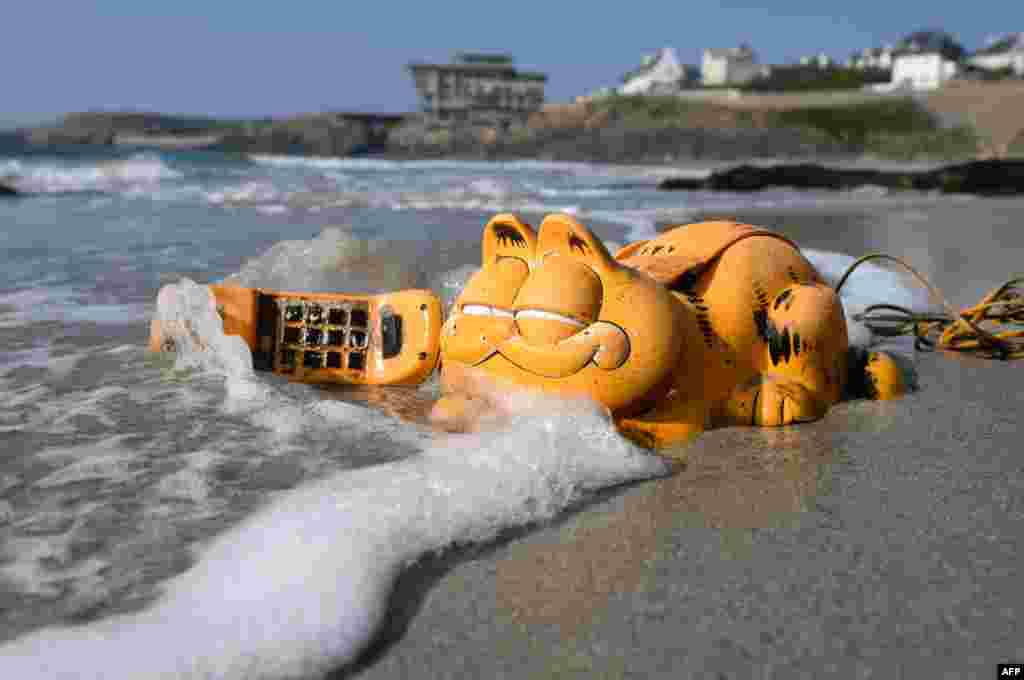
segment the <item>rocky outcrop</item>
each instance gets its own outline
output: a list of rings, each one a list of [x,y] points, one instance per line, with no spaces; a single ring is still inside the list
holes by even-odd
[[[577,130],[547,130],[528,135],[523,140],[513,140],[498,145],[498,150],[508,155],[570,161],[642,163],[658,163],[695,160],[737,160],[754,157],[797,158],[811,156],[834,156],[844,153],[841,145],[828,139],[810,136],[803,131],[789,128],[753,129],[678,128],[674,127],[639,128],[623,125],[611,125],[603,128]]]
[[[797,158],[811,156],[836,156],[844,153],[841,145],[828,139],[809,135],[798,129],[690,129],[670,127],[641,128],[618,124],[566,126],[513,126],[507,130],[470,126],[433,126],[424,121],[410,121],[392,132],[387,145],[388,155],[408,158],[446,156],[492,159],[534,158],[543,160],[618,163],[659,163],[690,160],[736,160],[753,157]]]
[[[218,150],[251,153],[326,156],[339,157],[367,151],[370,144],[370,131],[364,123],[329,114],[323,114],[258,123],[248,123],[226,132],[219,141],[208,148]]]
[[[865,186],[877,186],[898,190],[938,191],[944,193],[964,193],[991,196],[1024,194],[1024,160],[986,160],[946,166],[930,171],[891,171],[831,168],[816,164],[800,164],[764,166],[742,165],[713,173],[704,179],[684,178],[668,178],[660,183],[659,188],[667,190],[704,190],[746,192],[775,187],[802,189],[820,189],[847,190]]]
[[[0,198],[17,196],[21,195],[20,193],[13,185],[10,181],[4,178],[0,178]]]
[[[497,128],[484,125],[440,125],[420,117],[411,117],[402,124],[391,130],[386,142],[386,153],[392,157],[413,158],[426,158],[452,156],[479,158],[490,158],[495,150],[498,139],[508,133],[501,133]]]
[[[115,137],[114,131],[107,129],[96,129],[57,126],[36,128],[27,131],[25,137],[28,144],[36,146],[81,145],[109,145],[113,144]]]
[[[26,131],[26,141],[33,146],[49,146],[75,144],[102,145],[124,145],[170,149],[199,148],[246,153],[288,154],[322,156],[344,156],[366,151],[379,133],[365,120],[347,118],[344,114],[325,113],[280,119],[243,120],[227,120],[145,113],[113,112],[109,113],[79,113],[67,115],[59,125],[36,128]]]

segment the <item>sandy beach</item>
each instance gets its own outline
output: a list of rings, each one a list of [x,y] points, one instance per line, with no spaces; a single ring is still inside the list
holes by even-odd
[[[1024,530],[1024,459],[1018,429],[1024,367],[932,353],[912,355],[919,390],[897,402],[844,402],[820,422],[782,429],[727,429],[704,434],[689,448],[687,469],[672,477],[613,490],[552,525],[521,532],[492,545],[425,561],[404,574],[393,597],[384,635],[355,668],[339,672],[336,677],[383,678],[819,678],[988,678],[999,663],[1024,659],[1024,593],[1020,589],[1020,552]],[[943,199],[878,207],[746,211],[733,217],[778,228],[805,246],[858,254],[879,250],[907,258],[932,279],[956,306],[968,305],[1024,267],[1024,200]]]

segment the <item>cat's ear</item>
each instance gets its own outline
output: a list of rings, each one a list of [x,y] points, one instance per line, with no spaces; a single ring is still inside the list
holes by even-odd
[[[537,256],[538,262],[551,255],[556,254],[570,257],[583,261],[596,270],[611,270],[618,267],[602,241],[587,228],[569,215],[559,213],[547,216],[541,224],[537,247]]]
[[[486,266],[494,263],[501,257],[511,257],[522,260],[531,266],[536,252],[537,235],[530,225],[522,221],[515,214],[503,213],[493,217],[484,228],[482,240],[482,265]]]

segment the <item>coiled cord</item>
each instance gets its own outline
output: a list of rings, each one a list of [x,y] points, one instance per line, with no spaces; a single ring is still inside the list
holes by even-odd
[[[936,287],[931,284],[920,272],[900,258],[882,253],[874,253],[863,256],[850,265],[834,287],[838,295],[849,277],[860,265],[871,260],[884,259],[899,264],[911,273],[943,307],[945,314],[919,313],[901,306],[883,303],[869,306],[862,312],[853,316],[854,320],[865,323],[872,332],[885,337],[911,335],[915,336],[915,348],[922,350],[938,349],[972,353],[991,359],[1011,360],[1024,358],[1024,283],[1024,276],[1014,277],[990,292],[975,306],[957,312]]]

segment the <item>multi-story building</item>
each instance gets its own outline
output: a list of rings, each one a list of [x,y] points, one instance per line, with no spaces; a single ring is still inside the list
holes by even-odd
[[[420,99],[422,112],[437,121],[454,121],[506,126],[512,122],[524,120],[531,113],[543,106],[546,75],[541,73],[518,71],[510,55],[459,53],[450,64],[411,63],[408,68],[413,76]]]

